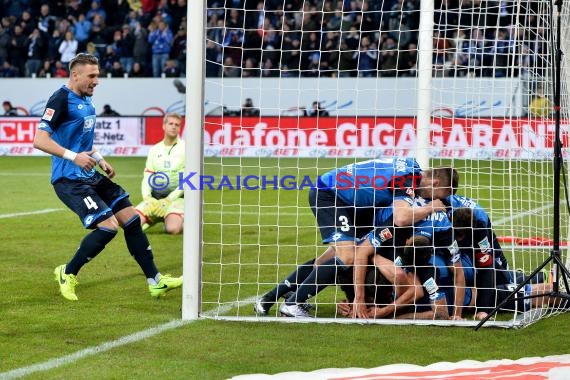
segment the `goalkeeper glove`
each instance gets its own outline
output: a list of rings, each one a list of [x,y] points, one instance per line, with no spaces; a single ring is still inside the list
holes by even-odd
[[[160,202],[156,199],[152,197],[147,197],[144,201],[143,206],[141,211],[145,216],[150,218],[150,217],[154,216],[154,210],[158,207],[159,203]]]
[[[167,198],[163,198],[158,201],[156,206],[153,211],[154,211],[154,215],[160,218],[164,218],[172,202]]]

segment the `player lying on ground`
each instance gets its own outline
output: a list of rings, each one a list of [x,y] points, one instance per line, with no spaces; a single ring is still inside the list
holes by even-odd
[[[474,319],[481,320],[488,314],[477,308],[476,302],[480,300],[479,293],[491,294],[493,299],[485,301],[485,305],[492,305],[493,308],[509,296],[515,288],[518,283],[522,283],[527,277],[520,271],[510,272],[510,276],[516,280],[512,283],[499,285],[495,288],[491,289],[479,289],[474,286],[475,269],[470,258],[462,254],[461,259],[463,264],[467,287],[465,290],[464,309],[469,309],[475,311]],[[449,270],[449,264],[442,256],[435,254],[430,261],[434,268],[436,281],[441,290],[446,296],[447,304],[450,305],[454,302],[453,276]],[[534,297],[525,301],[511,299],[499,310],[504,311],[512,312],[516,310],[521,312],[534,308],[553,306],[557,305],[555,298],[549,297]],[[541,295],[552,290],[552,283],[548,281],[548,276],[541,272],[532,279],[528,285],[523,288],[517,296]]]
[[[411,227],[398,225],[393,218],[393,209],[389,208],[378,209],[376,216],[376,229],[367,236],[368,244],[363,244],[357,251],[354,269],[355,273],[355,304],[362,303],[362,289],[363,279],[362,274],[365,263],[376,253],[374,261],[380,260],[379,256],[394,262],[396,256],[401,256],[401,250],[412,236],[419,235],[427,237],[436,248],[434,250],[445,256],[452,265],[452,269],[454,273],[454,283],[456,291],[455,300],[455,308],[451,314],[453,319],[461,319],[465,284],[463,270],[457,249],[450,251],[452,239],[452,226],[443,208],[435,209],[433,213],[416,223]],[[412,209],[416,207],[423,207],[428,203],[421,197],[412,198],[408,197],[402,197],[403,203],[402,207],[407,207]],[[378,311],[376,317],[392,314],[391,309],[384,309],[382,313]],[[366,245],[371,246],[365,249]]]
[[[294,290],[301,293],[290,296],[280,307],[280,311],[283,315],[294,316],[309,316],[299,300],[305,300],[326,286],[322,280],[334,278],[337,266],[344,271],[353,265],[356,249],[362,249],[356,246],[355,226],[352,215],[356,213],[354,207],[342,206],[344,200],[334,198],[346,189],[333,189],[325,190],[319,189],[310,192],[310,202],[317,219],[324,244],[331,243],[323,255],[316,260],[310,260],[302,265],[275,288],[256,302],[254,309],[258,315],[265,315],[271,306],[282,296]],[[408,187],[387,188],[380,190],[371,187],[357,187],[354,182],[350,193],[353,200],[361,199],[358,204],[368,205],[375,199],[382,208],[390,205],[394,208],[393,217],[401,225],[410,225],[432,213],[434,207],[444,207],[440,201],[435,201],[428,205],[411,209],[406,201],[400,200],[387,204],[396,197],[402,197],[408,194],[413,194],[413,183]],[[338,170],[342,174],[351,173],[351,178],[358,178],[356,173],[367,173],[371,178],[383,168],[384,177],[394,176],[417,170],[417,163],[413,160],[396,158],[391,160],[373,160],[354,165],[350,165]],[[415,186],[423,189],[430,194],[444,198],[451,194],[452,177],[457,174],[450,168],[437,168],[427,172]],[[356,307],[354,308],[355,316],[366,318],[365,310],[359,315]],[[314,268],[324,273],[312,273],[312,268],[315,264],[322,268]],[[320,178],[328,184],[327,176]],[[320,286],[315,283],[318,276]],[[333,178],[340,178],[337,173]],[[302,282],[305,287],[299,287]],[[384,199],[384,203],[377,201]],[[327,285],[335,283],[331,281]],[[367,199],[366,203],[362,199]]]
[[[450,318],[446,301],[445,295],[438,291],[438,285],[433,276],[433,269],[428,263],[434,252],[433,242],[427,236],[415,235],[408,239],[405,247],[400,251],[401,255],[397,256],[395,260],[396,270],[404,272],[407,280],[396,285],[387,280],[386,281],[394,286],[393,296],[386,303],[386,296],[382,298],[383,303],[370,304],[369,300],[365,299],[367,316],[371,318],[425,319],[441,319],[445,320]],[[354,303],[342,302],[337,305],[337,311],[344,316],[351,317]],[[378,272],[383,272],[379,269],[387,265],[384,261],[379,261],[380,255],[375,255],[374,260]],[[382,294],[386,293],[385,289]]]
[[[278,299],[293,290],[309,276],[315,263],[324,266],[332,271],[336,265],[345,266],[344,261],[348,256],[352,262],[356,241],[367,233],[373,228],[375,207],[385,207],[391,205],[395,196],[402,196],[422,183],[421,168],[414,159],[394,158],[363,161],[332,170],[320,176],[317,181],[318,188],[309,190],[309,204],[318,224],[323,243],[330,245],[318,259],[311,259],[301,265],[281,283],[256,302],[253,310],[259,315],[266,315]],[[414,216],[397,213],[396,217],[412,223]],[[417,210],[416,219],[431,213],[431,207],[424,210]],[[295,302],[289,302],[284,308],[292,308],[285,313],[294,313]]]
[[[385,249],[386,255],[375,255],[374,260],[377,267],[384,276],[397,286],[409,285],[411,280],[406,273],[394,265],[394,254],[395,248],[393,235],[402,236],[402,239],[395,239],[402,242],[400,247],[404,246],[406,239],[410,237],[414,230],[425,233],[431,237],[434,229],[433,225],[436,218],[432,217],[433,213],[417,223],[417,227],[399,228],[397,233],[393,227],[377,229],[371,233],[356,246],[356,256],[360,258],[364,257],[370,261],[374,255],[376,242],[385,241]],[[295,315],[291,312],[284,312],[284,307],[280,307],[281,313],[286,316],[305,317],[310,316],[305,305],[307,300],[318,293],[327,286],[335,284],[335,280],[339,273],[353,271],[352,264],[352,257],[348,257],[343,265],[327,264],[321,264],[314,267],[305,279],[287,299],[282,305],[289,301],[295,302],[296,308]],[[396,303],[383,311],[387,315],[394,312],[399,306],[412,304],[415,298],[414,287],[408,287],[401,297],[397,298]],[[355,296],[354,304],[360,305],[362,312],[359,318],[367,318],[368,316],[363,295],[364,281],[360,280],[361,287],[355,287],[355,294],[360,295],[359,300]],[[406,208],[413,208],[424,209],[429,206],[425,204],[414,204],[413,200],[404,201]],[[282,289],[292,290],[291,283],[286,280],[282,285]],[[447,220],[443,206],[440,204],[440,219]],[[385,207],[382,211],[389,210],[389,217],[391,222],[394,214],[392,207]],[[450,242],[450,232],[451,226],[448,220],[446,227]],[[365,270],[368,261],[359,268]],[[361,272],[354,271],[355,276]],[[306,271],[311,268],[301,268]]]
[[[475,281],[477,313],[475,317],[478,321],[484,319],[488,313],[516,288],[517,278],[509,268],[501,247],[492,229],[486,213],[478,212],[481,207],[469,207],[473,205],[468,203],[468,207],[453,208],[452,218],[455,234],[461,252],[475,262]],[[549,299],[545,301],[541,297],[537,297],[520,304],[518,310],[526,310],[546,304],[555,305],[555,300]],[[553,285],[546,283],[529,285],[522,289],[525,296],[532,294],[540,294],[551,290]],[[514,310],[514,303],[512,299],[503,309]],[[518,282],[522,281],[519,275]]]
[[[508,262],[493,230],[489,216],[481,206],[474,200],[454,194],[443,201],[448,206],[448,214],[453,223],[456,243],[462,254],[467,255],[475,265],[475,276],[476,282],[475,286],[479,289],[477,303],[481,312],[487,312],[494,308],[494,299],[492,289],[508,284],[513,283],[512,273],[509,269]]]

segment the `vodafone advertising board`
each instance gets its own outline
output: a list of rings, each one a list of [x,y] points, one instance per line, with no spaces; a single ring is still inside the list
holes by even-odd
[[[411,155],[416,142],[416,120],[410,117],[336,117],[318,118],[290,117],[261,117],[251,118],[229,117],[206,117],[204,129],[204,152],[206,156],[247,157],[355,157],[368,158],[398,155]],[[432,118],[430,144],[431,157],[489,159],[539,159],[552,157],[554,122],[537,121],[524,118],[509,119],[501,118]],[[96,145],[103,154],[114,156],[145,156],[150,146],[162,138],[162,117],[135,117],[98,118],[95,134]],[[33,136],[39,122],[37,118],[0,118],[0,155],[31,155],[42,154],[32,147]],[[564,122],[562,126],[562,144],[568,147],[568,125]]]

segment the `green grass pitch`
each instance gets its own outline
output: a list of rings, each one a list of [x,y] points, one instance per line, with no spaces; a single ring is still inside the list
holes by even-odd
[[[81,271],[77,291],[80,301],[72,304],[61,297],[52,278],[53,268],[69,259],[85,233],[76,216],[64,208],[49,183],[50,160],[44,157],[0,157],[0,287],[0,378],[8,371],[55,359],[181,318],[181,292],[175,291],[157,302],[149,297],[144,277],[128,253],[121,234],[91,263]],[[327,367],[371,367],[394,363],[428,364],[439,361],[507,359],[568,353],[570,315],[563,314],[539,322],[521,330],[486,328],[476,332],[466,328],[371,325],[254,323],[200,320],[140,341],[84,357],[63,366],[29,375],[30,379],[82,378],[87,379],[148,379],[160,376],[181,379],[222,379],[241,374],[315,370]],[[293,269],[290,264],[319,253],[323,247],[315,245],[318,233],[306,201],[306,191],[208,191],[204,193],[204,218],[203,311],[211,310],[217,302],[232,302],[249,298],[269,289],[269,285]],[[456,162],[463,175],[462,181],[479,187],[464,187],[463,191],[490,209],[499,234],[528,237],[551,234],[550,208],[551,192],[547,179],[551,164],[543,162],[513,166],[509,163],[479,161],[470,163]],[[347,161],[297,159],[218,159],[206,159],[205,173],[213,175],[315,175]],[[159,268],[164,273],[180,274],[182,265],[182,236],[164,236],[156,226],[148,232]],[[110,158],[118,174],[116,180],[131,193],[133,202],[139,201],[143,158]],[[530,269],[544,258],[517,251],[513,259],[522,267]],[[228,311],[228,315],[253,315],[249,304]],[[14,214],[47,209],[62,209],[54,212],[9,217]],[[521,215],[514,220],[507,219],[511,208]],[[565,217],[562,224],[564,233],[569,220]],[[323,317],[333,309],[323,308]],[[513,191],[527,196],[512,197]],[[330,290],[324,297],[333,297]]]

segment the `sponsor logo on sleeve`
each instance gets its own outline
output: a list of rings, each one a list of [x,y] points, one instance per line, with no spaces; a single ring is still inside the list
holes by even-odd
[[[484,239],[479,242],[478,243],[480,250],[484,253],[489,251],[490,249],[490,243],[487,237],[484,238]]]
[[[450,253],[452,258],[451,259],[452,263],[455,263],[459,261],[460,259],[460,252],[457,241],[455,239],[452,244],[448,247],[448,249]]]
[[[426,281],[425,281],[423,285],[424,287],[427,291],[431,300],[436,300],[438,297],[438,286],[433,277],[431,277]]]
[[[55,111],[55,110],[50,108],[46,108],[46,109],[43,116],[42,115],[42,119],[47,121],[51,121],[54,115]]]
[[[391,232],[390,232],[389,228],[384,228],[379,234],[379,235],[381,242],[384,242],[392,238],[393,237]]]

